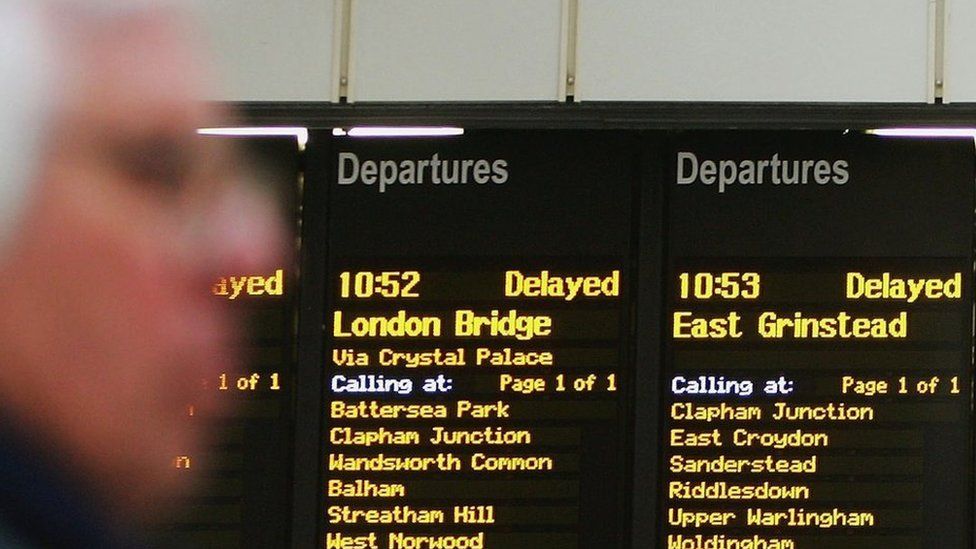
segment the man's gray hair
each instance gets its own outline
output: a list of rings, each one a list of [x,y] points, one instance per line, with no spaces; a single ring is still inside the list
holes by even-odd
[[[0,0],[0,259],[10,242],[31,193],[30,181],[38,175],[42,150],[50,121],[59,103],[60,79],[64,75],[63,56],[57,50],[56,34],[46,14],[66,11],[73,15],[91,16],[96,19],[109,19],[142,11],[176,7],[188,9],[190,2],[182,0]]]
[[[28,182],[36,175],[43,137],[56,95],[56,58],[39,2],[28,0],[5,0],[0,3],[0,250],[4,250],[19,219],[29,191]]]

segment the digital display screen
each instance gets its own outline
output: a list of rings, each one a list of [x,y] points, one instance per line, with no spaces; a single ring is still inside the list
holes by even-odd
[[[177,514],[162,525],[156,537],[160,546],[194,548],[234,548],[245,547],[284,548],[290,546],[293,447],[294,443],[294,392],[297,340],[298,271],[292,250],[282,250],[281,256],[288,259],[280,267],[264,272],[227,273],[213,281],[207,289],[211,299],[219,300],[243,321],[243,368],[192,381],[201,391],[218,393],[219,397],[233,402],[220,417],[207,417],[189,401],[184,411],[187,423],[197,429],[208,424],[218,435],[209,448],[172,457],[172,464],[186,483],[188,496],[177,504]],[[275,201],[287,231],[294,232],[300,203],[298,148],[293,138],[251,138],[236,141],[253,169],[253,181]]]
[[[887,548],[971,547],[972,455],[971,429],[973,144],[969,142],[908,142],[862,138],[743,133],[678,141],[668,153],[668,220],[662,414],[664,422],[660,476],[660,547]]]
[[[621,140],[534,132],[449,139],[390,142],[339,141],[329,203],[329,257],[326,332],[323,480],[325,527],[321,546],[377,548],[453,547],[562,548],[621,546],[628,516],[630,358],[628,344],[630,287],[631,201],[635,167]]]

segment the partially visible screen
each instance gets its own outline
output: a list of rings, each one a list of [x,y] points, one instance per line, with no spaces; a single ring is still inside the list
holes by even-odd
[[[281,548],[290,546],[295,377],[298,288],[295,250],[286,249],[279,254],[286,259],[279,267],[265,272],[227,273],[207,287],[212,299],[223,301],[247,321],[242,356],[246,363],[241,371],[226,371],[213,378],[194,380],[205,391],[213,391],[234,402],[225,418],[202,417],[190,402],[185,411],[187,422],[216,423],[216,442],[203,453],[174,456],[173,464],[185,478],[193,496],[180,502],[178,515],[169,521],[159,533],[160,543],[168,547],[233,548],[254,547]],[[251,178],[275,200],[288,230],[295,230],[300,199],[298,149],[294,138],[252,138],[245,140],[235,139],[251,168]]]

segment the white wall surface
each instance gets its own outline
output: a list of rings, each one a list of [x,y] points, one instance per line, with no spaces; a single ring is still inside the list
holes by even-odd
[[[349,101],[457,101],[554,100],[558,99],[560,46],[561,0],[354,0],[349,77]]]
[[[928,0],[581,0],[576,98],[584,100],[923,102],[928,99]],[[976,21],[969,21],[971,39],[976,41]],[[973,5],[974,0],[953,0]]]
[[[976,102],[976,0],[948,0],[948,16],[945,85],[946,100],[953,102]]]
[[[578,100],[812,102],[927,102],[930,92],[929,0],[580,0],[575,95]],[[563,0],[352,0],[347,93],[350,101],[557,101],[565,75],[561,69]],[[330,101],[336,98],[340,41],[334,38],[336,5],[342,0],[192,0],[203,14],[225,87],[215,99],[234,101]],[[947,0],[950,6],[946,75],[946,94],[952,102],[976,102],[976,0]]]
[[[222,89],[216,99],[230,101],[328,101],[332,99],[333,2],[329,0],[194,0],[195,5],[204,16],[205,28],[221,79]]]

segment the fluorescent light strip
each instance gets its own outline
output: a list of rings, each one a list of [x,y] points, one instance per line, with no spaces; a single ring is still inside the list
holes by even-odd
[[[874,135],[890,137],[917,137],[921,138],[960,137],[965,137],[976,138],[976,128],[909,128],[894,128],[872,129],[866,131],[866,133]]]
[[[288,136],[294,136],[298,142],[299,148],[304,149],[308,141],[308,129],[303,127],[226,127],[224,128],[202,128],[197,130],[197,134],[204,135],[242,137]]]
[[[465,134],[463,128],[455,127],[385,127],[378,126],[374,127],[354,127],[347,130],[340,128],[333,128],[333,136],[368,137],[434,137],[457,136]]]

